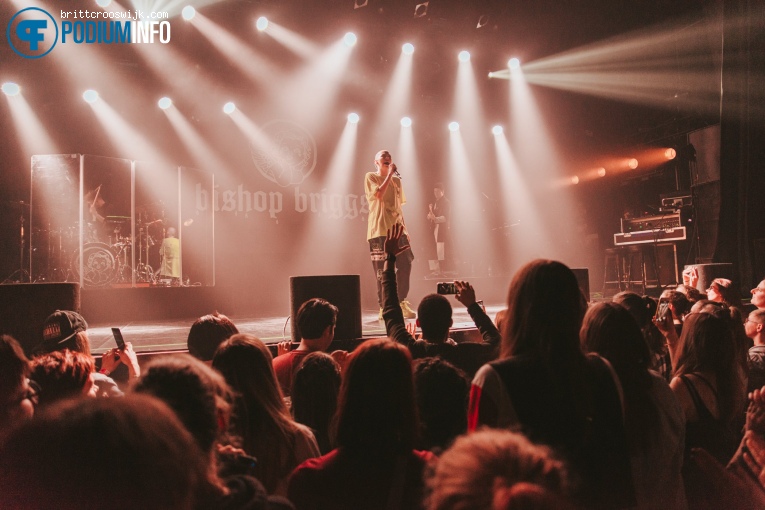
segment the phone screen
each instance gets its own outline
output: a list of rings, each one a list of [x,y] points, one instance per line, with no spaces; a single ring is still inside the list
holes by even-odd
[[[669,301],[664,299],[660,299],[656,310],[655,319],[662,319],[669,313],[671,313],[669,309]]]
[[[437,293],[442,295],[451,294],[456,294],[457,290],[454,282],[438,282],[437,285]]]
[[[111,328],[115,341],[117,345],[120,350],[124,350],[125,346],[125,342],[121,332],[119,328]]]

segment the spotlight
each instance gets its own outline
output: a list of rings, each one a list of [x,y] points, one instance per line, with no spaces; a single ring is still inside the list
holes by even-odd
[[[359,122],[360,118],[358,114],[356,113],[350,113],[347,117],[348,122],[352,124],[356,124]]]
[[[575,185],[579,183],[579,177],[577,176],[573,176],[571,179],[571,183]]]
[[[429,2],[427,1],[416,5],[415,8],[414,16],[415,18],[419,18],[423,17],[427,15],[428,7]]]
[[[357,40],[357,38],[355,34],[351,32],[347,32],[349,33],[346,33],[343,39],[344,43],[347,47],[352,47],[356,44]]]
[[[18,84],[11,82],[7,82],[2,85],[2,91],[5,95],[10,96],[15,96],[20,94],[20,87]]]
[[[236,109],[235,103],[231,102],[227,102],[223,107],[223,112],[229,115],[233,113]]]
[[[104,8],[105,8],[110,5],[111,1],[112,0],[96,0],[96,4],[101,7]]]
[[[470,53],[467,51],[462,50],[458,55],[458,58],[460,62],[468,62],[470,59]]]
[[[83,99],[87,102],[92,104],[93,103],[97,101],[99,97],[99,95],[95,90],[89,89],[82,94]]]
[[[412,55],[414,52],[414,48],[413,44],[409,43],[405,43],[402,47],[402,52],[406,55]]]
[[[629,168],[634,170],[635,169],[638,167],[638,160],[634,158],[633,158],[629,160],[628,164]]]
[[[508,60],[508,67],[512,70],[516,70],[520,68],[520,60],[514,57]]]
[[[503,127],[500,125],[495,125],[492,129],[492,133],[495,135],[499,135],[503,134]]]
[[[494,78],[495,74],[494,72],[489,72],[488,74],[488,78]]]
[[[163,97],[158,101],[158,105],[160,109],[165,110],[169,108],[173,104],[171,99],[167,97]]]
[[[183,8],[181,13],[184,20],[188,21],[194,18],[194,17],[196,13],[196,9],[192,6],[188,5]]]
[[[599,177],[605,177],[606,175],[606,169],[602,167],[598,169],[597,173]]]
[[[671,160],[675,158],[677,154],[676,150],[673,148],[667,148],[664,153],[665,156],[667,160]]]
[[[448,128],[450,131],[455,132],[459,130],[459,124],[456,122],[454,121],[449,123]]]
[[[409,117],[403,117],[400,122],[401,126],[406,128],[411,127],[412,123],[412,119]]]
[[[257,19],[256,23],[256,27],[258,31],[264,31],[267,29],[269,22],[267,18],[262,16]]]

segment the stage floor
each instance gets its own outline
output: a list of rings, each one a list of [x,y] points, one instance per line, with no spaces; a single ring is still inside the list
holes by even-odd
[[[110,327],[119,327],[126,341],[131,342],[137,353],[150,353],[170,351],[183,351],[187,349],[186,341],[189,329],[196,317],[181,319],[125,322],[113,324],[95,323],[89,325],[88,333],[94,355],[98,355],[115,346]],[[280,316],[254,317],[229,315],[241,333],[250,334],[259,337],[265,344],[273,344],[290,339],[291,333],[290,317]],[[378,320],[379,310],[362,310],[362,338],[372,338],[385,336],[384,322]],[[454,305],[453,320],[453,330],[469,330],[475,327],[465,307],[458,303]],[[487,314],[493,319],[498,311],[505,307],[502,303],[486,305]]]

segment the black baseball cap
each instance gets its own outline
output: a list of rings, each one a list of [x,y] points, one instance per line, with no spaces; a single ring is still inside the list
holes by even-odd
[[[74,337],[79,332],[87,330],[88,326],[84,318],[77,312],[65,310],[56,310],[54,313],[47,317],[43,324],[43,335],[44,343],[50,345],[59,345]]]

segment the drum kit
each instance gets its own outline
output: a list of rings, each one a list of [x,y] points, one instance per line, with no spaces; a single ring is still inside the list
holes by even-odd
[[[84,285],[92,287],[102,287],[119,284],[132,284],[135,275],[135,282],[155,284],[158,280],[150,263],[150,249],[157,244],[164,232],[164,219],[156,219],[147,222],[140,214],[135,226],[136,240],[131,239],[130,216],[106,216],[103,222],[86,223],[84,230],[82,252],[77,245],[80,229],[78,225],[62,228],[50,228],[37,232],[38,237],[47,234],[48,247],[47,252],[47,270],[34,281],[55,281],[62,282],[79,280],[79,271],[82,266],[82,280]],[[135,267],[133,267],[133,250],[136,250]]]

